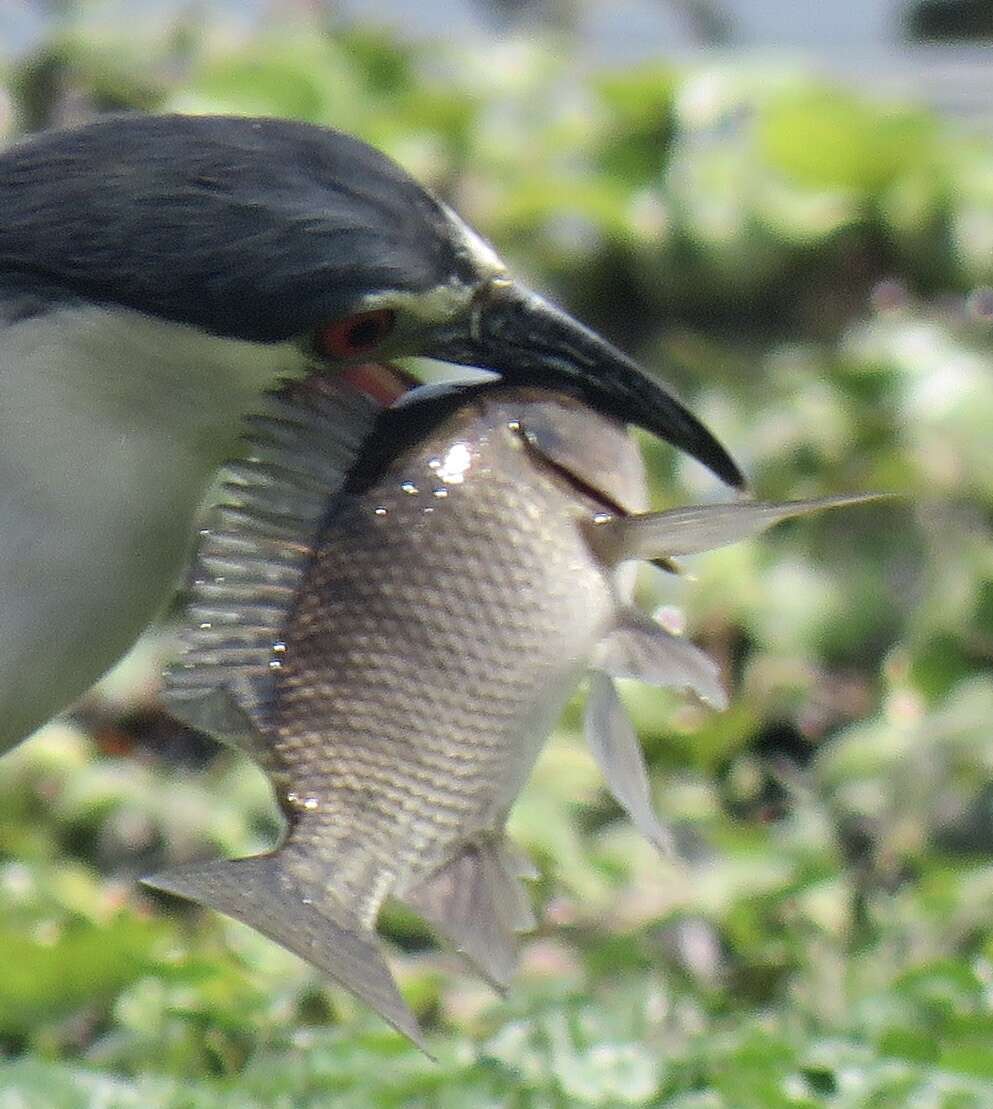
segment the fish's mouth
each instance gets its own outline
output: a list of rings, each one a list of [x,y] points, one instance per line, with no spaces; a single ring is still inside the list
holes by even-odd
[[[592,408],[645,428],[696,458],[730,486],[741,487],[746,483],[737,465],[711,432],[660,383],[609,342],[526,287],[501,276],[484,284],[477,293],[467,320],[455,321],[434,335],[425,355],[493,371],[510,380],[578,392]]]

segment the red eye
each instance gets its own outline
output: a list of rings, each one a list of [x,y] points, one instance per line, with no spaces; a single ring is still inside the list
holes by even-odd
[[[392,330],[395,320],[395,312],[389,308],[358,313],[325,326],[317,333],[317,346],[320,353],[333,358],[349,358],[362,355],[374,349]]]

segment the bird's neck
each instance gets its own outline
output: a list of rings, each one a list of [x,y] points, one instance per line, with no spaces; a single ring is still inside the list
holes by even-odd
[[[69,306],[15,323],[0,332],[0,394],[5,430],[13,425],[33,434],[42,452],[41,470],[55,473],[60,450],[71,452],[88,440],[102,453],[113,452],[114,444],[131,443],[136,448],[170,444],[178,456],[189,453],[209,467],[228,454],[239,433],[240,420],[261,391],[283,375],[305,372],[304,355],[291,344],[261,344],[221,338],[123,309]]]
[[[242,416],[256,404],[258,394],[279,376],[303,370],[303,356],[292,348],[228,341],[131,313],[87,308],[60,309],[0,328],[0,628],[5,644],[0,656],[0,715],[11,716],[10,690],[25,689],[40,657],[49,659],[45,682],[57,673],[62,687],[37,691],[36,705],[10,728],[26,731],[79,694],[128,647],[174,588],[189,548],[194,517],[216,464],[236,450]]]

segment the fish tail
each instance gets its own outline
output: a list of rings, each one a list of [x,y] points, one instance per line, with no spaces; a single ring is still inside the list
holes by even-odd
[[[288,852],[280,850],[270,854],[234,860],[219,860],[177,868],[143,879],[145,885],[204,905],[247,924],[307,961],[375,1010],[385,1020],[428,1054],[421,1030],[398,989],[377,944],[375,932],[346,909],[335,906],[333,912],[323,899],[323,888],[312,899],[286,864]]]

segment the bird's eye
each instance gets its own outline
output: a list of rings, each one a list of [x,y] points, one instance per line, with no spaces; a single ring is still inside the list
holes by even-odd
[[[395,323],[396,313],[391,309],[379,309],[358,313],[330,324],[319,330],[316,341],[319,352],[327,357],[338,358],[350,358],[370,352],[389,334]]]

